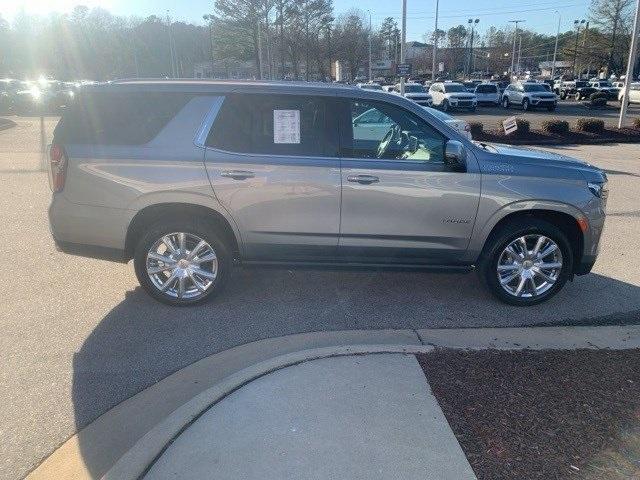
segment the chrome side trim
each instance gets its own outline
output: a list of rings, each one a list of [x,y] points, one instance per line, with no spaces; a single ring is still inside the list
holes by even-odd
[[[204,118],[198,130],[194,139],[194,144],[198,147],[205,148],[206,139],[216,117],[224,101],[225,96],[213,97],[213,101],[211,106]]]

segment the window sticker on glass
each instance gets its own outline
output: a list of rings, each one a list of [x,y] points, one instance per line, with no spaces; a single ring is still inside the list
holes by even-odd
[[[274,110],[274,144],[300,144],[300,110]]]

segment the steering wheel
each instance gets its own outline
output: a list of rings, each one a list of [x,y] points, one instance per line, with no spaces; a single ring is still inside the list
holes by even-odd
[[[388,152],[390,144],[394,141],[396,142],[400,139],[401,131],[400,125],[394,124],[385,135],[379,145],[377,151],[377,158],[383,158],[386,153]]]

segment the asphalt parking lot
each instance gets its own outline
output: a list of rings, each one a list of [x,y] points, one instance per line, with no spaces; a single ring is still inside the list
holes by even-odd
[[[558,101],[556,110],[552,112],[543,109],[539,109],[523,112],[521,108],[514,107],[507,109],[491,106],[479,106],[474,113],[463,110],[450,112],[454,116],[462,118],[468,122],[483,122],[485,130],[498,129],[498,122],[509,116],[520,116],[530,121],[532,128],[539,128],[541,123],[546,120],[553,119],[567,120],[571,125],[575,124],[576,119],[582,117],[594,117],[604,119],[606,126],[617,127],[619,112],[619,102],[609,101],[607,109],[589,109],[580,103],[572,100]],[[640,105],[633,104],[629,107],[625,125],[629,127],[634,117],[640,117]]]
[[[230,286],[218,300],[197,307],[176,309],[152,301],[137,284],[132,266],[69,256],[56,252],[48,231],[46,211],[50,196],[45,173],[39,171],[39,119],[13,116],[16,126],[0,132],[0,223],[3,227],[4,243],[0,259],[5,276],[3,302],[0,315],[2,361],[0,367],[0,433],[0,478],[21,478],[69,436],[118,403],[169,374],[205,356],[252,340],[308,331],[354,329],[504,326],[577,323],[640,322],[640,270],[636,267],[640,241],[640,147],[632,144],[558,148],[564,153],[588,160],[609,172],[610,183],[609,216],[602,243],[602,252],[592,274],[578,278],[548,303],[525,309],[499,304],[482,289],[475,275],[457,275],[389,272],[357,272],[274,269],[262,270],[244,269],[235,271]],[[56,119],[48,119],[43,127],[49,136]],[[547,112],[530,114],[548,116]]]

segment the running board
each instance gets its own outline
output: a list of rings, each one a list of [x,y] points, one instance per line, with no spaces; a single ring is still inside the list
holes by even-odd
[[[378,263],[338,262],[287,261],[245,261],[239,262],[239,266],[248,267],[289,267],[315,269],[356,270],[382,270],[439,272],[448,273],[469,273],[475,269],[475,265],[443,265],[421,264],[400,264]]]

